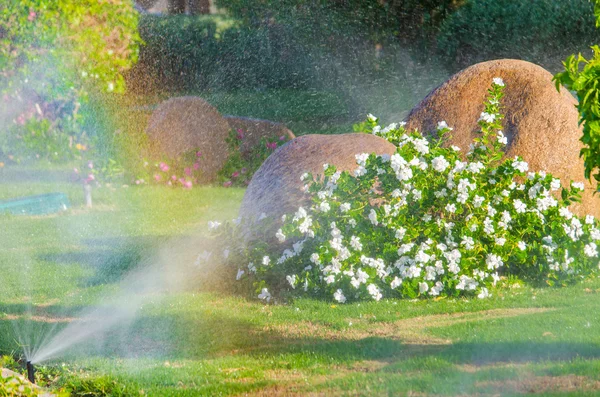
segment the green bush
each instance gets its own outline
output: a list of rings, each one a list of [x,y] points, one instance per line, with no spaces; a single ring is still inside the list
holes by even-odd
[[[94,0],[71,1],[67,0],[9,0],[0,5],[0,90],[5,107],[0,117],[3,131],[0,141],[0,154],[14,158],[24,157],[45,158],[52,160],[68,160],[81,157],[81,147],[88,149],[95,126],[86,121],[89,116],[86,106],[90,95],[100,92],[123,92],[125,87],[122,74],[136,62],[140,39],[137,32],[138,17],[131,0],[98,1]]]
[[[555,76],[556,85],[559,90],[561,84],[576,92],[578,101],[577,107],[580,117],[580,123],[583,127],[583,135],[580,139],[584,146],[579,154],[584,160],[585,168],[584,172],[587,179],[595,178],[596,184],[596,190],[600,192],[600,100],[598,88],[600,80],[600,47],[593,45],[593,56],[589,59],[584,58],[581,53],[577,56],[571,55],[563,62],[564,70]],[[600,27],[600,0],[594,0],[594,15],[596,19],[596,28]]]
[[[470,0],[443,23],[437,37],[437,49],[452,63],[454,68],[460,68],[485,60],[501,58],[517,58],[540,64],[554,71],[558,68],[561,60],[571,53],[588,47],[598,39],[598,33],[594,30],[592,6],[588,0]]]
[[[281,246],[258,241],[247,247],[232,240],[223,256],[237,270],[237,278],[253,287],[259,298],[269,301],[272,296],[306,295],[332,298],[340,303],[360,299],[379,300],[384,297],[476,296],[481,299],[488,297],[498,283],[517,277],[535,284],[562,285],[596,273],[598,269],[599,222],[592,216],[582,218],[571,213],[567,207],[578,200],[584,184],[575,182],[562,186],[560,180],[545,172],[528,172],[528,164],[520,158],[508,159],[503,157],[503,148],[508,142],[502,131],[502,116],[500,109],[504,84],[501,79],[495,78],[479,122],[480,131],[464,161],[459,148],[443,144],[451,129],[445,122],[438,123],[437,138],[425,137],[417,131],[408,133],[400,123],[381,128],[373,116],[361,127],[366,131],[385,138],[398,147],[393,156],[362,153],[356,155],[357,168],[354,173],[337,171],[332,165],[324,164],[323,178],[306,174],[302,176],[312,201],[310,205],[282,218],[283,226],[274,234]],[[219,224],[212,222],[209,227],[219,230]],[[265,214],[272,220],[279,214]]]

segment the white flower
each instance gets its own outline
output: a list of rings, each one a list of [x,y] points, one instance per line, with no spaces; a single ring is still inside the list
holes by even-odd
[[[503,262],[501,258],[497,255],[491,253],[487,255],[486,259],[486,263],[487,267],[489,270],[493,270],[497,269],[502,266],[503,266]]]
[[[498,77],[494,77],[496,78],[493,78],[493,83],[498,86],[502,86],[503,87],[505,85],[502,78]]]
[[[375,122],[377,121],[377,117],[370,113],[367,115],[367,119],[371,122]]]
[[[355,236],[352,236],[350,242],[350,246],[357,251],[361,251],[363,247],[362,243],[360,242],[360,238]]]
[[[487,288],[483,287],[482,287],[479,294],[478,293],[478,298],[480,299],[484,299],[490,297],[492,297]]]
[[[442,172],[446,170],[450,165],[450,163],[442,156],[438,156],[432,160],[432,165],[435,171]]]
[[[461,245],[464,245],[466,250],[472,250],[474,247],[474,239],[471,237],[467,236],[463,236],[461,243]]]
[[[328,163],[324,163],[326,164],[323,164],[323,170],[326,171],[329,167],[330,165]]]
[[[286,279],[291,286],[291,287],[295,289],[296,277],[296,275],[290,275],[286,276]]]
[[[270,264],[270,260],[271,261],[269,256],[264,256],[262,260],[262,263],[264,266],[268,266]]]
[[[507,145],[507,138],[503,133],[502,131],[498,131],[497,134],[497,141],[504,145]]]
[[[572,188],[578,190],[583,191],[585,188],[584,183],[580,182],[571,182],[571,184]]]
[[[473,205],[477,208],[479,208],[482,204],[485,199],[486,198],[476,195],[475,195],[473,199]]]
[[[573,215],[567,207],[564,207],[559,209],[559,214],[563,217],[567,219],[571,219],[573,216]]]
[[[396,228],[395,234],[395,238],[399,240],[402,240],[404,237],[407,230],[405,228],[401,227],[397,229]]]
[[[455,213],[456,211],[456,205],[452,203],[450,203],[445,206],[445,210],[451,213]]]
[[[418,153],[424,154],[428,154],[429,153],[429,149],[428,145],[429,143],[427,139],[421,138],[417,138],[413,140],[413,144]]]
[[[369,284],[367,287],[367,290],[371,296],[374,300],[379,301],[383,296],[377,286],[373,284]]]
[[[556,178],[551,181],[551,190],[553,191],[558,190],[561,186],[560,179],[556,179]]]
[[[282,229],[279,229],[276,234],[276,237],[280,243],[284,242],[286,238],[287,237],[283,234]]]
[[[390,285],[392,289],[396,289],[398,287],[402,284],[402,279],[395,277],[390,284]]]
[[[526,208],[527,208],[526,204],[522,201],[518,199],[515,199],[513,203],[515,209],[517,213],[522,213],[526,212]]]
[[[597,245],[594,243],[592,242],[586,245],[585,244],[584,251],[585,255],[589,257],[597,257],[598,255]]]
[[[453,145],[452,144],[451,149],[456,152],[457,152],[461,150],[460,147]]]
[[[351,204],[349,203],[344,203],[340,205],[340,210],[343,212],[348,212],[351,208]]]
[[[375,209],[371,209],[368,217],[372,224],[376,226],[379,224],[377,217],[377,213],[373,210]]]
[[[472,163],[471,163],[467,166],[467,170],[473,173],[478,173],[486,167],[480,162],[474,162]]]
[[[319,208],[321,212],[328,212],[330,209],[330,205],[329,203],[324,201],[320,204]]]
[[[443,284],[439,281],[437,281],[430,291],[430,295],[434,296],[438,296],[443,289],[444,288]]]
[[[521,251],[525,251],[527,247],[526,243],[522,241],[519,241],[517,244],[518,247]]]
[[[271,298],[271,294],[269,292],[267,288],[262,288],[261,292],[258,296],[258,298],[262,300],[267,300],[265,301],[269,302]]]
[[[334,298],[337,302],[341,303],[345,303],[346,302],[346,298],[341,289],[338,289],[334,294]]]
[[[447,129],[451,131],[454,128],[449,127],[446,121],[440,121],[439,123],[438,121],[437,128],[438,130]]]
[[[245,273],[245,271],[240,269],[239,268],[236,276],[236,280],[239,281]]]
[[[586,215],[585,219],[585,223],[591,225],[594,223],[595,219],[593,215]]]
[[[316,253],[312,253],[310,257],[310,261],[316,265],[319,265],[321,263],[319,255]]]
[[[419,291],[422,295],[423,294],[429,290],[429,286],[428,284],[424,282],[420,282],[419,285]]]
[[[357,221],[356,220],[352,218],[352,220],[351,218],[348,222],[352,227],[356,227],[357,223]]]
[[[513,168],[521,172],[527,172],[528,168],[528,163],[524,161],[519,160],[518,157],[515,157],[512,164]]]
[[[486,112],[482,112],[480,116],[479,121],[483,121],[482,120],[488,123],[493,123],[495,120],[496,116],[495,114],[491,114]]]
[[[216,230],[221,224],[220,222],[216,221],[209,221],[208,224],[209,230]]]
[[[333,274],[330,275],[325,278],[326,285],[327,283],[328,285],[334,282],[335,282],[335,275]]]
[[[505,244],[506,240],[506,238],[500,237],[496,238],[495,241],[496,245],[503,246]]]

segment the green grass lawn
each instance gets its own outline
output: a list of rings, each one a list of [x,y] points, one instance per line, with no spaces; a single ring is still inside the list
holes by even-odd
[[[285,305],[266,305],[226,293],[208,292],[202,285],[202,273],[191,275],[186,287],[149,298],[126,334],[117,329],[106,340],[89,340],[83,347],[47,364],[38,374],[53,388],[75,387],[80,395],[147,395],[151,396],[250,395],[445,395],[492,396],[531,393],[542,395],[597,395],[600,391],[600,280],[585,280],[576,285],[559,289],[506,288],[493,291],[493,298],[483,301],[475,299],[366,302],[344,305],[304,298]],[[42,334],[55,326],[60,329],[83,309],[100,304],[100,297],[114,291],[121,275],[161,254],[182,250],[193,257],[199,249],[207,220],[235,218],[244,190],[206,187],[186,191],[159,187],[100,188],[94,191],[95,208],[84,209],[82,188],[63,181],[58,174],[57,179],[0,181],[0,199],[53,191],[67,192],[74,207],[63,214],[41,217],[0,216],[0,354],[21,355],[14,331],[23,332],[27,324],[22,320],[31,305],[35,321],[29,325],[34,334]],[[175,266],[180,257],[166,255],[162,262]]]

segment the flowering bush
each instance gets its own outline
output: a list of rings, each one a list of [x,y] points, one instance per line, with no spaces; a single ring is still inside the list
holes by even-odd
[[[288,141],[287,136],[281,136],[278,138],[261,138],[258,144],[250,148],[246,153],[242,152],[241,146],[245,138],[245,131],[239,129],[235,131],[231,131],[226,141],[229,147],[229,156],[223,167],[219,172],[219,179],[225,187],[236,186],[247,186],[252,178],[254,174],[275,149]]]
[[[452,129],[444,122],[439,123],[436,138],[423,137],[418,131],[408,133],[400,123],[381,128],[372,115],[363,126],[370,132],[385,138],[397,145],[397,152],[393,155],[356,154],[358,167],[353,173],[337,171],[335,167],[324,164],[324,178],[320,179],[308,174],[301,176],[312,199],[312,205],[282,218],[283,224],[276,234],[282,248],[262,244],[237,251],[236,263],[244,263],[236,277],[255,286],[259,299],[270,300],[272,295],[316,295],[330,297],[341,303],[352,300],[391,297],[477,296],[484,299],[503,277],[510,276],[534,283],[561,284],[576,280],[598,270],[599,223],[591,216],[580,218],[569,211],[568,206],[577,200],[584,185],[575,182],[564,188],[558,179],[544,172],[528,172],[528,164],[520,158],[504,159],[502,149],[507,142],[501,128],[500,102],[503,94],[503,80],[495,78],[479,121],[482,133],[472,144],[464,162],[458,147],[443,146]],[[228,258],[235,257],[229,249]]]
[[[65,161],[82,158],[85,151],[89,149],[98,126],[92,116],[99,103],[89,103],[92,96],[101,92],[124,92],[124,74],[137,60],[140,38],[137,32],[138,14],[131,0],[98,1],[94,0],[6,0],[0,6],[0,91],[2,106],[0,114],[0,127],[7,130],[0,134],[0,154],[15,160],[31,158],[44,158],[51,161]]]

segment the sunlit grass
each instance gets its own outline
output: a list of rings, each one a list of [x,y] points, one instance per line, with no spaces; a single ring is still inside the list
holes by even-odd
[[[509,395],[533,392],[547,395],[596,394],[600,387],[600,280],[585,280],[575,285],[559,289],[505,288],[494,291],[491,300],[461,299],[368,302],[343,305],[308,299],[270,306],[226,293],[210,293],[194,288],[173,292],[145,304],[128,332],[115,331],[108,340],[87,342],[76,354],[66,356],[39,369],[41,373],[62,375],[49,386],[82,390],[120,386],[120,395],[163,395],[180,396],[253,394],[262,395],[319,394],[364,395]],[[199,234],[208,220],[235,218],[244,190],[207,187],[186,190],[157,187],[102,188],[94,191],[95,208],[84,209],[82,187],[64,182],[9,183],[0,190],[3,198],[59,190],[68,193],[74,208],[62,214],[43,217],[0,216],[0,353],[20,355],[13,331],[14,321],[24,321],[31,300],[36,320],[31,331],[42,334],[54,325],[49,321],[77,315],[81,308],[96,305],[100,296],[114,288],[119,276],[174,239]]]

